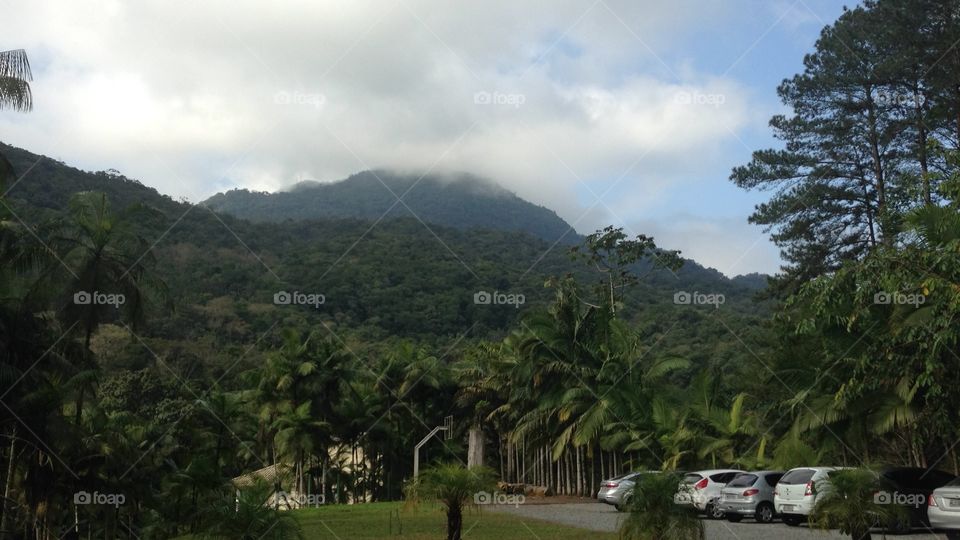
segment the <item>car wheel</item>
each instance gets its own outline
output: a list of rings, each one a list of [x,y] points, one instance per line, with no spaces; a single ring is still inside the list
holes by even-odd
[[[784,516],[782,519],[784,524],[794,527],[799,525],[801,521],[799,517],[793,516]]]
[[[908,533],[912,531],[912,527],[909,518],[905,519],[897,519],[890,524],[888,528],[889,531],[895,534],[904,534]]]
[[[726,519],[730,522],[736,523],[741,521],[743,518],[742,514],[729,513],[727,514],[726,515]]]
[[[771,523],[775,517],[775,513],[774,508],[771,504],[767,503],[761,503],[756,510],[755,518],[757,522],[764,523]]]
[[[725,513],[719,505],[709,502],[705,510],[707,515],[711,519],[722,519],[725,517]]]

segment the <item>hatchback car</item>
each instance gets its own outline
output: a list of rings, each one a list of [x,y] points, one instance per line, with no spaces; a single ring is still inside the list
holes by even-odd
[[[913,526],[925,527],[929,525],[928,516],[928,502],[934,490],[943,486],[955,479],[955,475],[934,469],[907,467],[889,467],[879,471],[880,490],[874,496],[875,502],[882,504],[891,504],[900,506],[903,510],[902,518],[893,523],[887,524],[887,528],[896,532],[908,532]]]
[[[754,471],[740,474],[735,477],[721,489],[719,505],[728,520],[732,522],[739,522],[745,517],[751,517],[762,523],[771,523],[776,515],[774,504],[774,491],[778,482],[785,473],[781,471]]]
[[[931,528],[946,532],[948,540],[960,540],[960,478],[956,478],[944,486],[934,490],[927,502],[928,517]]]
[[[634,489],[637,483],[641,480],[642,476],[656,473],[656,471],[640,471],[625,474],[615,478],[603,481],[597,495],[597,501],[612,505],[619,511],[623,511],[629,503]]]
[[[840,468],[834,467],[802,467],[789,470],[779,481],[774,491],[774,504],[776,512],[780,515],[783,522],[790,526],[797,526],[809,516],[815,506],[817,497],[829,488],[829,474]]]
[[[690,506],[714,519],[722,519],[725,515],[718,504],[721,489],[736,476],[746,471],[727,469],[707,470],[687,473],[681,481],[678,491],[675,496],[674,501],[678,505]]]

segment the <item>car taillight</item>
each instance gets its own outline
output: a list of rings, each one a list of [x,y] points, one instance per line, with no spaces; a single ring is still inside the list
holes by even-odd
[[[777,486],[774,491],[774,495],[777,496],[779,496],[779,489]]]
[[[701,490],[706,488],[708,484],[708,480],[707,478],[703,478],[694,485],[694,489]]]
[[[611,488],[613,488],[618,487],[619,483],[617,482],[608,482],[604,484],[604,487]]]
[[[810,496],[814,495],[814,492],[813,481],[806,483],[804,496]]]
[[[928,506],[931,507],[937,507],[937,505],[935,497],[931,494],[928,498]]]
[[[747,497],[755,495],[759,493],[759,489],[753,488],[745,490],[742,494],[742,496]]]

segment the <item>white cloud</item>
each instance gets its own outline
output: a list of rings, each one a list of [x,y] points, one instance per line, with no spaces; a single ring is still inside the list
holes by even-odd
[[[0,116],[0,128],[9,142],[88,168],[117,168],[168,194],[198,200],[231,186],[275,190],[301,177],[332,181],[369,166],[468,171],[491,177],[531,201],[551,207],[571,222],[588,212],[576,228],[588,231],[612,220],[611,215],[584,193],[600,194],[620,179],[605,202],[629,220],[658,203],[665,189],[721,161],[732,134],[753,120],[747,92],[736,80],[699,75],[687,66],[669,66],[654,53],[726,13],[723,2],[688,0],[578,2],[571,0],[551,2],[549,8],[520,2],[446,3],[409,0],[332,2],[125,2],[87,0],[9,5],[4,16],[18,22],[5,31],[5,44],[27,48],[35,67],[35,112],[29,117]],[[476,103],[477,93],[488,93],[493,103]]]

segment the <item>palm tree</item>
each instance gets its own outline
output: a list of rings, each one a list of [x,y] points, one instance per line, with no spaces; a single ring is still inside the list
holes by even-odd
[[[269,485],[261,482],[254,485],[235,492],[233,488],[225,489],[219,498],[205,513],[203,537],[207,539],[268,540],[304,539],[299,522],[288,512],[279,510],[266,503],[274,489]]]
[[[32,96],[29,82],[33,80],[28,57],[23,49],[0,51],[0,109],[7,108],[26,113],[32,109]]]
[[[871,540],[870,528],[894,523],[903,518],[900,506],[893,504],[880,504],[875,499],[875,495],[881,488],[877,474],[869,469],[846,469],[830,473],[830,488],[822,492],[818,498],[810,519],[811,524],[825,530],[837,528],[843,534],[848,535],[855,540]]]
[[[638,481],[629,504],[629,514],[620,527],[620,537],[627,540],[698,540],[704,538],[704,529],[702,523],[692,511],[674,503],[674,496],[678,489],[681,477],[675,473],[646,474]]]
[[[51,225],[52,245],[60,254],[61,265],[53,266],[56,271],[47,277],[57,283],[66,283],[65,292],[67,298],[62,305],[61,316],[66,324],[75,324],[82,334],[83,348],[85,352],[77,373],[86,383],[79,386],[76,400],[75,423],[79,425],[84,403],[84,396],[96,369],[90,350],[90,340],[101,322],[116,317],[123,317],[136,327],[143,321],[146,296],[154,292],[162,300],[166,295],[165,285],[148,274],[147,267],[153,260],[148,242],[139,235],[135,228],[136,222],[150,212],[143,206],[135,205],[118,214],[112,213],[105,194],[96,192],[80,192],[70,198],[67,218],[56,221]],[[123,301],[111,304],[92,301],[78,302],[76,294],[86,294],[89,300],[94,293],[122,295]]]
[[[0,51],[0,110],[9,108],[15,111],[26,112],[32,110],[32,95],[29,82],[33,80],[28,58],[25,51],[21,49],[14,50]],[[0,153],[0,188],[6,178],[13,176],[13,165]]]
[[[290,460],[294,463],[294,474],[296,479],[295,490],[298,496],[304,494],[304,465],[307,458],[315,453],[316,441],[325,439],[330,424],[314,419],[310,410],[312,404],[308,401],[296,406],[290,405],[276,418],[273,428],[276,432],[278,454],[281,459]]]
[[[495,474],[491,469],[484,467],[472,467],[468,469],[458,464],[442,464],[425,471],[407,487],[408,502],[415,504],[422,500],[439,502],[446,509],[447,525],[447,540],[460,540],[462,534],[463,508],[482,492],[493,491]]]

